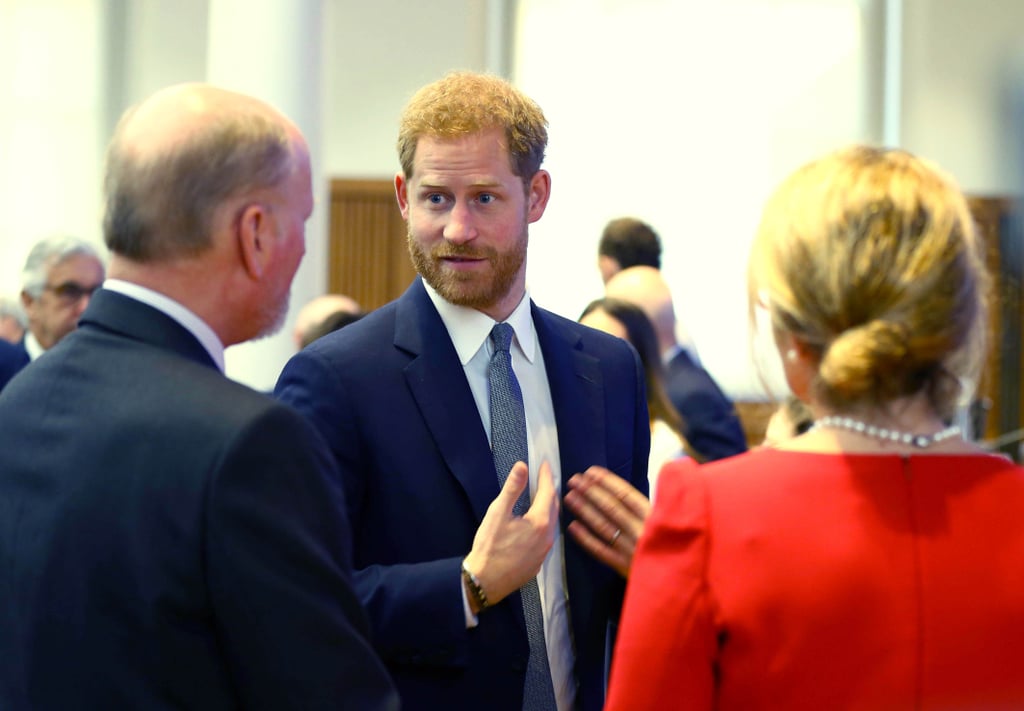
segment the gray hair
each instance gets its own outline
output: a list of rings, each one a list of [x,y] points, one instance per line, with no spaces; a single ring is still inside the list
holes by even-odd
[[[29,253],[21,274],[22,290],[34,298],[39,298],[46,285],[49,269],[73,256],[84,255],[94,257],[102,266],[103,260],[95,246],[90,242],[76,237],[60,235],[46,238],[36,243]]]
[[[18,299],[7,296],[0,296],[0,319],[9,317],[14,319],[22,329],[28,328],[28,319]]]
[[[134,113],[130,110],[122,120],[108,149],[106,175],[104,184],[106,207],[103,225],[105,244],[111,252],[139,262],[147,262],[183,256],[196,256],[210,248],[214,212],[227,199],[248,189],[276,187],[285,180],[294,166],[294,149],[284,123],[267,114],[262,106],[254,105],[220,113],[173,148],[158,155],[140,154],[124,141],[125,128]]]

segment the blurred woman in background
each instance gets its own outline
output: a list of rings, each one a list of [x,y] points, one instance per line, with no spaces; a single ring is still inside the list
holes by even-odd
[[[622,300],[611,298],[602,298],[591,302],[584,310],[579,319],[580,323],[624,339],[630,343],[638,352],[645,375],[648,407],[651,426],[651,446],[648,470],[650,493],[653,501],[659,471],[664,464],[684,456],[694,456],[683,434],[683,420],[671,403],[664,386],[664,370],[653,325],[640,307]]]
[[[751,309],[766,308],[791,391],[811,407],[816,422],[809,432],[776,446],[701,466],[685,460],[663,469],[658,496],[633,560],[612,671],[608,709],[1024,709],[1024,470],[967,442],[949,420],[977,377],[984,349],[986,275],[979,241],[964,198],[954,184],[930,164],[902,151],[854,147],[809,164],[787,179],[767,204],[748,266]]]

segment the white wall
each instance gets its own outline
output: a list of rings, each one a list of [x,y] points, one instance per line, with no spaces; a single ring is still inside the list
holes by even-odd
[[[902,8],[903,24],[898,45],[904,55],[896,110],[901,144],[939,161],[972,191],[1003,194],[1020,182],[1003,158],[1007,122],[1000,110],[1003,59],[1024,26],[1024,3],[1019,0],[548,0],[321,0],[322,30],[320,165],[322,176],[390,178],[397,167],[394,145],[399,110],[413,90],[453,68],[502,70],[506,37],[514,34],[512,77],[542,104],[552,124],[548,167],[554,176],[550,211],[531,231],[529,286],[539,302],[572,318],[601,288],[594,263],[599,230],[610,217],[632,213],[650,221],[666,240],[665,269],[705,363],[733,395],[744,396],[758,389],[749,364],[742,274],[746,248],[769,187],[797,164],[841,142],[881,138],[882,36],[886,6]],[[16,292],[20,265],[33,241],[49,232],[64,231],[98,238],[101,156],[116,117],[123,108],[166,84],[206,78],[210,0],[0,0],[0,227],[0,293]],[[268,387],[280,366],[275,358],[244,378],[256,387]],[[310,260],[299,279],[322,283],[327,265]],[[308,252],[323,259],[324,226],[308,235],[322,244]],[[501,23],[511,13],[515,26]]]
[[[258,61],[276,48],[263,46],[267,36],[252,36],[253,18],[240,11],[236,22],[224,15],[225,2],[216,0],[0,0],[0,103],[15,110],[0,112],[0,245],[0,294],[17,292],[20,267],[33,242],[52,231],[67,231],[100,241],[102,155],[119,113],[158,89],[179,82],[209,80],[211,56],[217,55],[217,77],[230,68],[232,85],[273,101],[283,84],[278,76],[264,76]],[[424,3],[395,0],[322,0],[317,12],[322,18],[319,36],[309,38],[309,44],[323,44],[320,66],[296,67],[293,83],[314,82],[319,116],[293,116],[314,140],[314,172],[319,174],[318,202],[325,205],[328,176],[391,177],[397,166],[394,146],[398,112],[416,87],[454,68],[486,69],[489,59],[487,24],[499,3],[473,0],[434,0]],[[285,328],[268,342],[228,349],[228,374],[262,390],[271,388],[289,352],[294,314],[307,298],[326,289],[326,216],[321,209],[308,226],[307,260],[296,277],[291,309]],[[234,25],[254,41],[236,48],[228,35]],[[210,36],[211,10],[217,11],[219,38]],[[217,51],[229,41],[237,58],[225,57]],[[259,77],[234,74],[248,63]],[[294,6],[284,0],[262,0],[287,10]],[[260,5],[251,3],[245,12],[257,12]]]
[[[713,3],[666,0],[590,2],[583,0],[521,0],[515,79],[544,107],[552,127],[548,166],[553,176],[553,195],[546,217],[531,230],[530,285],[536,298],[573,317],[603,290],[595,265],[598,236],[608,219],[628,214],[646,220],[658,231],[664,244],[663,270],[672,288],[678,314],[696,343],[704,364],[728,392],[745,398],[762,390],[750,361],[744,276],[746,255],[762,203],[773,185],[794,168],[822,152],[855,140],[878,140],[877,34],[865,21],[877,18],[855,0],[719,0]],[[570,51],[564,38],[573,37]]]
[[[1002,84],[1008,68],[1024,48],[1024,3],[1020,0],[903,0],[903,64],[901,120],[901,145],[932,159],[954,175],[966,191],[981,194],[1020,193],[1024,187],[1024,176],[1016,159],[1009,159],[1010,136],[1024,131],[1006,107]]]
[[[455,69],[487,70],[487,20],[491,5],[479,0],[374,0],[370,2],[340,0],[324,4],[324,81],[325,137],[323,159],[327,174],[337,177],[391,177],[399,166],[395,147],[400,111],[417,88]]]
[[[0,219],[0,293],[14,296],[20,288],[20,269],[33,243],[42,237],[65,232],[99,242],[99,201],[98,166],[101,159],[102,83],[100,67],[102,30],[99,0],[0,0]]]

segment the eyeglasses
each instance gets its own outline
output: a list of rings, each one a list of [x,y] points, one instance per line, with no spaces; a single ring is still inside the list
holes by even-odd
[[[68,281],[58,285],[45,285],[44,290],[53,292],[57,298],[61,301],[69,304],[76,303],[85,297],[91,296],[101,285],[85,286],[72,281]]]

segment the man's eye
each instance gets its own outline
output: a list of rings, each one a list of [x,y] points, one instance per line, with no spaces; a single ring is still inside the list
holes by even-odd
[[[489,193],[484,193],[479,195],[478,199],[481,204],[490,204],[496,199],[494,195]]]
[[[432,204],[439,205],[444,203],[444,196],[436,193],[432,193],[427,195],[427,201]]]

